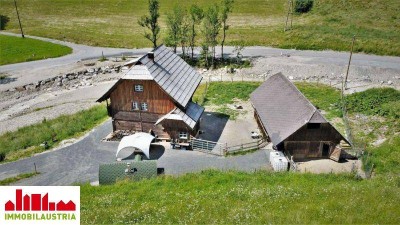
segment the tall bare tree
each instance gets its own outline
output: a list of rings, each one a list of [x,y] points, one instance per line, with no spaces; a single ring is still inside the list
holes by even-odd
[[[228,15],[228,14],[232,12],[234,0],[222,0],[221,4],[222,6],[221,12],[221,16],[222,28],[223,32],[221,44],[221,58],[224,59],[224,47],[226,36],[226,32],[229,28],[229,25],[227,25]]]
[[[193,60],[194,54],[194,49],[196,44],[196,40],[195,39],[197,35],[196,28],[197,25],[200,24],[200,23],[204,16],[203,10],[195,4],[191,6],[189,10],[190,25],[189,36],[189,45],[191,49],[191,57]]]
[[[157,40],[159,36],[160,28],[158,21],[159,16],[159,1],[157,0],[149,0],[149,8],[148,6],[149,11],[149,15],[144,15],[138,20],[138,24],[141,26],[150,30],[150,33],[145,31],[144,37],[151,41],[153,43],[153,47],[156,48],[157,46]]]

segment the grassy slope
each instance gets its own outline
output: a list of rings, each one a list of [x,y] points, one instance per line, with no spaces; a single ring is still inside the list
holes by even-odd
[[[321,175],[290,173],[276,173],[258,172],[254,173],[206,171],[198,174],[190,174],[176,178],[172,177],[164,177],[138,182],[123,182],[115,185],[95,187],[84,185],[81,189],[81,224],[137,223],[150,224],[212,224],[271,224],[282,223],[287,224],[296,223],[307,224],[318,223],[322,224],[331,223],[341,224],[358,223],[380,223],[384,224],[393,223],[400,223],[399,211],[400,189],[396,182],[400,182],[398,177],[391,181],[383,179],[377,180],[357,180],[351,175]]]
[[[49,148],[56,146],[60,141],[75,137],[91,129],[107,118],[107,113],[104,105],[99,105],[90,109],[81,111],[72,115],[63,115],[57,118],[28,126],[20,128],[16,131],[12,132],[8,132],[0,136],[0,154],[6,154],[6,161],[14,161],[24,157],[28,157],[32,155],[47,150],[39,145],[46,141],[47,141]]]
[[[368,167],[374,164],[375,171],[378,173],[391,173],[399,175],[400,173],[400,116],[400,91],[390,88],[373,88],[362,92],[356,93],[346,97],[347,106],[350,114],[359,114],[368,115],[367,120],[365,120],[360,124],[353,124],[352,128],[356,135],[355,137],[355,141],[367,146],[367,152],[369,152],[369,157],[363,157],[364,163]],[[382,145],[375,147],[370,144],[380,138],[385,138],[386,140]]]
[[[56,57],[62,56],[71,53],[72,49],[68,47],[56,44],[46,42],[38,40],[27,38],[16,37],[4,35],[0,35],[0,65],[29,61],[37,60]]]
[[[357,35],[355,50],[370,53],[392,55],[400,55],[400,17],[397,12],[400,7],[400,0],[377,0],[373,1],[353,0],[348,1],[336,0],[315,0],[314,7],[310,13],[303,15],[296,15],[293,21],[294,27],[292,31],[284,33],[283,29],[286,13],[287,0],[243,0],[235,2],[234,10],[229,22],[231,26],[228,35],[228,45],[240,40],[244,41],[246,45],[265,45],[286,48],[311,49],[331,49],[348,51],[352,36]],[[120,47],[149,47],[151,43],[142,37],[143,30],[139,27],[136,21],[142,15],[146,13],[147,0],[130,1],[126,0],[117,1],[101,0],[94,1],[64,0],[57,1],[47,0],[19,1],[20,12],[26,33],[33,35],[42,36],[92,45]],[[169,1],[161,1],[161,25],[165,27],[165,14],[176,4],[187,6],[194,2],[203,7],[217,0],[209,1],[205,0],[189,1],[167,0]],[[18,33],[18,24],[16,19],[12,0],[0,0],[1,7],[0,14],[8,15],[11,19],[6,29]]]

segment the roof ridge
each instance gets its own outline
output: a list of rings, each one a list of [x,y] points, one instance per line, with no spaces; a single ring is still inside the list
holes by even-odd
[[[288,83],[300,93],[304,100],[306,100],[306,101],[310,107],[311,106],[314,110],[318,110],[308,99],[294,84],[294,83],[290,81],[287,77],[280,72],[272,76],[278,75],[284,78],[284,80]]]

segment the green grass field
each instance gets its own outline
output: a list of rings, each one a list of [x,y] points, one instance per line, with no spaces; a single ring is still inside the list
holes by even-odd
[[[293,173],[280,173],[258,172],[253,173],[207,171],[197,174],[190,174],[178,177],[160,177],[139,182],[122,182],[115,185],[95,187],[88,185],[81,186],[81,224],[131,224],[135,223],[146,224],[352,224],[400,224],[400,180],[398,176],[387,179],[359,180],[350,174],[335,175],[331,174],[321,175]]]
[[[262,45],[286,48],[309,49],[319,50],[330,49],[344,51],[349,51],[353,34],[357,36],[355,51],[384,55],[400,55],[400,17],[398,11],[400,7],[400,0],[378,0],[372,1],[352,0],[348,1],[338,0],[315,0],[313,9],[309,13],[301,15],[295,15],[293,21],[293,31],[283,32],[287,8],[287,0],[237,0],[234,5],[234,9],[229,21],[231,28],[228,32],[227,44],[231,45],[239,40],[243,40],[246,45]],[[34,1],[18,1],[23,26],[27,34],[52,38],[97,46],[128,47],[148,47],[152,45],[142,37],[143,30],[137,23],[137,19],[147,12],[147,0],[138,0],[134,1],[124,0],[117,1],[101,0],[92,1],[70,0],[38,0]],[[218,1],[196,0],[183,1],[173,0],[160,1],[161,11],[161,24],[165,29],[166,13],[170,11],[175,4],[186,6],[196,2],[201,8]],[[5,29],[12,32],[18,32],[18,25],[12,0],[0,0],[1,7],[0,13],[11,18]],[[162,35],[166,34],[164,28]]]
[[[14,63],[38,60],[57,57],[72,53],[72,49],[68,47],[43,41],[33,39],[29,38],[24,38],[4,35],[0,35],[0,65],[10,64]]]
[[[98,105],[87,110],[83,110],[75,114],[69,115],[63,115],[51,120],[44,120],[43,122],[20,128],[16,131],[4,133],[0,137],[0,163],[2,162],[1,158],[4,157],[3,162],[8,162],[31,156],[37,153],[45,151],[54,147],[63,140],[76,137],[88,131],[105,120],[107,116],[106,106],[102,105]],[[46,141],[49,147],[47,148],[39,145]]]

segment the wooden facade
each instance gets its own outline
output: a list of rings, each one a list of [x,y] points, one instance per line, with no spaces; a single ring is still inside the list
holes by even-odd
[[[166,114],[175,108],[175,104],[171,99],[158,85],[154,80],[122,80],[110,95],[110,101],[111,116],[113,119],[113,130],[129,130],[145,132],[153,131],[159,139],[169,139],[171,138],[167,131],[160,125],[154,125],[160,117]],[[135,85],[143,85],[143,92],[135,91]],[[140,110],[141,103],[147,103],[147,111]],[[137,102],[140,109],[134,110],[133,108],[133,102]]]
[[[186,142],[190,141],[191,138],[196,136],[199,126],[200,123],[198,123],[194,129],[189,128],[183,121],[167,120],[166,120],[162,122],[162,127],[166,130],[168,131],[169,137],[177,142]],[[185,132],[189,135],[186,136],[189,138],[185,139],[180,139],[179,134],[181,132]]]
[[[110,96],[111,102],[111,109],[118,111],[132,111],[132,103],[135,101],[141,103],[148,103],[148,109],[146,112],[150,113],[159,114],[165,114],[169,112],[175,108],[175,104],[171,99],[169,95],[165,93],[155,81],[151,80],[123,80],[113,91]],[[136,92],[134,89],[135,85],[143,85],[143,92]]]
[[[339,132],[329,123],[308,123],[295,132],[287,138],[281,143],[276,146],[278,150],[283,151],[294,158],[296,160],[310,158],[329,158],[336,146],[343,138]],[[256,111],[255,111],[254,115],[258,125],[264,136],[269,142],[270,138],[263,125]]]
[[[143,132],[148,132],[153,131],[158,138],[167,140],[171,139],[175,139],[179,140],[179,132],[188,132],[188,139],[182,140],[184,143],[197,134],[199,124],[196,125],[195,129],[191,129],[182,121],[165,120],[161,124],[155,125],[156,122],[163,116],[168,113],[176,107],[170,96],[165,93],[154,80],[122,80],[110,95],[110,106],[109,104],[110,115],[113,119],[113,130],[129,130]],[[143,85],[143,91],[135,91],[135,85]],[[146,103],[148,107],[146,111],[140,109],[141,103]],[[133,109],[133,102],[137,102],[139,106],[138,110]]]
[[[288,153],[296,159],[313,158],[328,158],[333,151],[336,145],[343,139],[339,132],[329,123],[308,123],[301,128],[286,139],[280,147],[284,151]]]

